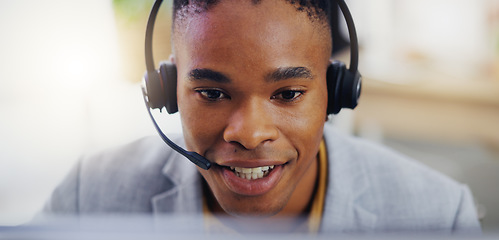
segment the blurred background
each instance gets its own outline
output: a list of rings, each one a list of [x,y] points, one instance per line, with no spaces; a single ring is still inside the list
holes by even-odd
[[[145,110],[139,86],[145,68],[143,51],[145,27],[152,0],[42,0],[0,0],[0,226],[16,225],[30,220],[42,206],[52,190],[78,158],[82,154],[126,143],[143,136],[156,134]],[[330,121],[346,132],[385,144],[426,164],[469,186],[473,193],[485,232],[499,230],[499,98],[499,0],[347,0],[356,21],[361,48],[360,69],[364,77],[363,91],[359,106],[355,111],[343,111]],[[170,16],[171,1],[166,0],[156,23],[154,47],[156,61],[167,59],[170,53]],[[180,133],[179,115],[163,115],[159,117],[166,132]],[[348,49],[338,49],[334,57],[349,62]],[[344,34],[344,24],[339,31]]]

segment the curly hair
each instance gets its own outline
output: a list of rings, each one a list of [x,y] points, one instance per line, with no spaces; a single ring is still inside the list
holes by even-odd
[[[329,25],[329,12],[331,0],[284,0],[295,7],[297,11],[302,12],[306,12],[309,18],[313,21],[319,21]],[[219,3],[222,0],[174,0],[173,5],[173,26],[175,26],[176,20],[187,16],[193,13],[201,13],[208,10],[212,7]],[[263,0],[248,0],[254,4],[258,4]]]

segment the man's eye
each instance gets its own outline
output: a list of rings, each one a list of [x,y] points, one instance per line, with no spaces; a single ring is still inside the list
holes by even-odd
[[[228,96],[221,91],[217,90],[208,89],[206,90],[196,90],[198,93],[202,95],[202,97],[203,97],[209,100],[219,100],[227,97]]]
[[[286,101],[293,101],[302,96],[303,92],[304,91],[289,90],[285,90],[287,91],[283,91],[273,96],[272,98],[275,99]]]

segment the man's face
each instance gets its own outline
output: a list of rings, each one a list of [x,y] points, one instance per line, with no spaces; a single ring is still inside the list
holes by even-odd
[[[207,182],[216,200],[223,210],[232,215],[268,216],[277,214],[286,215],[302,211],[312,194],[316,178],[317,164],[316,158],[326,116],[327,100],[326,73],[331,45],[328,33],[320,23],[311,21],[305,12],[298,12],[295,7],[283,1],[263,1],[255,6],[249,1],[222,1],[206,12],[192,14],[179,25],[183,29],[176,31],[175,43],[176,49],[175,59],[178,69],[178,103],[187,149],[201,154],[214,163],[210,170],[198,169]]]

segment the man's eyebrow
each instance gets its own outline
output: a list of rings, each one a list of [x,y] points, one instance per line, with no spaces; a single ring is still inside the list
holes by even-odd
[[[311,70],[305,67],[281,67],[267,75],[266,80],[269,81],[277,81],[289,79],[303,78],[312,79],[313,77]]]
[[[208,69],[194,69],[189,72],[188,76],[189,80],[193,81],[200,80],[207,80],[216,82],[221,83],[227,83],[231,82],[230,78],[225,75],[222,73]]]

